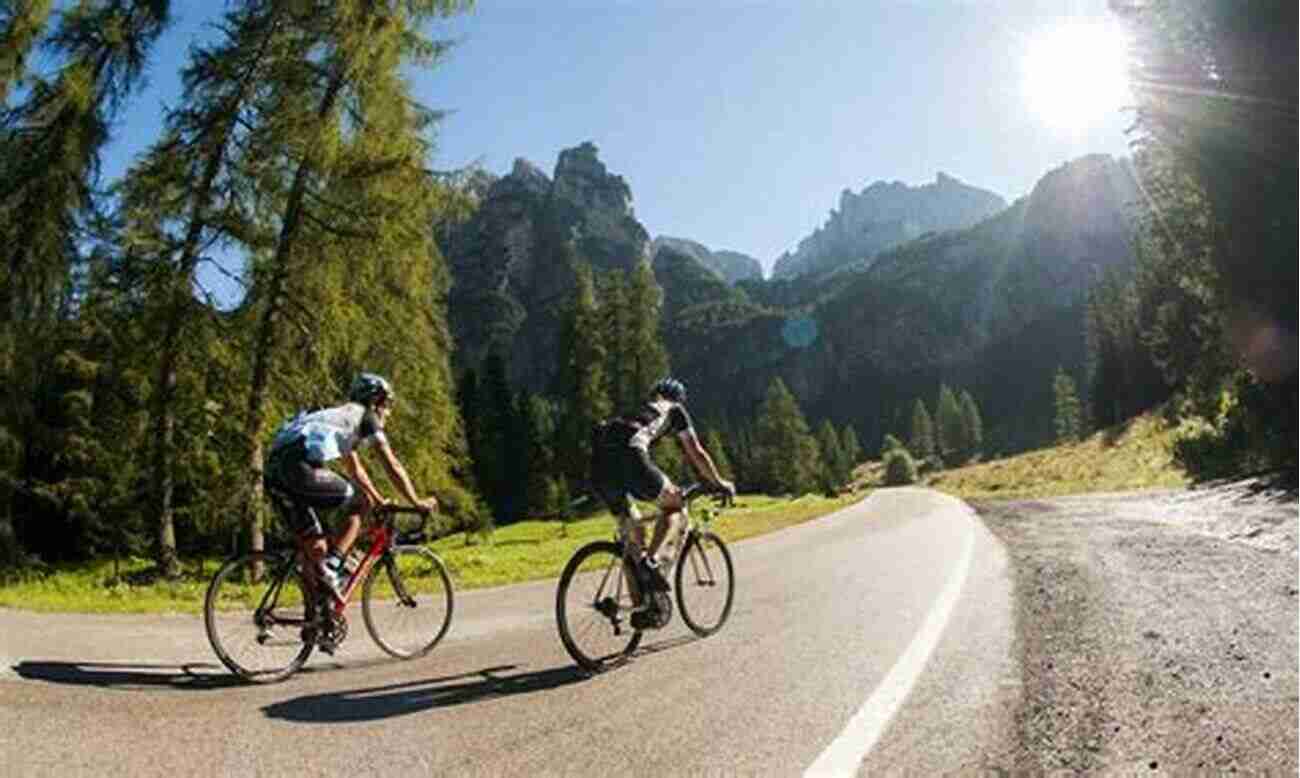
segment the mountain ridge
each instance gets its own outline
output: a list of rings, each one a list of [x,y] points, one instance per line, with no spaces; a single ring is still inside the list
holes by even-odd
[[[571,261],[586,261],[599,273],[629,270],[648,258],[664,294],[662,328],[674,371],[690,383],[705,417],[721,418],[752,413],[773,377],[783,378],[812,418],[854,425],[868,446],[894,423],[898,408],[934,391],[943,379],[969,386],[990,409],[989,426],[1013,448],[1030,444],[1044,432],[1036,424],[1014,430],[1016,414],[1028,407],[1042,407],[1051,371],[1060,366],[1081,377],[1084,359],[1083,304],[1088,288],[1107,268],[1132,262],[1127,206],[1136,196],[1127,163],[1101,154],[1081,157],[1044,174],[1030,195],[966,227],[929,232],[879,251],[867,262],[843,262],[816,273],[772,280],[750,275],[732,280],[713,262],[719,253],[690,238],[650,237],[631,210],[631,187],[601,164],[591,143],[561,152],[554,181],[529,162],[517,161],[510,174],[492,182],[476,211],[447,232],[442,244],[454,276],[449,301],[458,366],[475,366],[494,347],[508,358],[511,382],[534,391],[547,391],[554,376],[562,307],[572,286]],[[998,383],[1023,367],[1024,379],[1013,387]],[[936,179],[935,186],[964,186],[954,180]]]

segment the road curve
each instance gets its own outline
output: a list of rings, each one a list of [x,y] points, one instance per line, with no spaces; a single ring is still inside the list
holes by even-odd
[[[0,609],[0,762],[22,775],[273,775],[306,770],[317,775],[864,774],[885,770],[972,771],[990,766],[987,755],[1004,751],[1020,681],[1012,653],[1011,583],[1004,549],[961,502],[925,489],[882,489],[860,503],[821,520],[733,545],[738,590],[733,614],[720,634],[695,640],[679,621],[649,635],[631,663],[590,678],[576,671],[557,638],[553,616],[553,581],[459,594],[451,634],[431,656],[408,664],[385,659],[359,626],[335,659],[314,656],[305,672],[282,684],[258,687],[235,684],[215,661],[198,618],[177,616],[50,616]]]

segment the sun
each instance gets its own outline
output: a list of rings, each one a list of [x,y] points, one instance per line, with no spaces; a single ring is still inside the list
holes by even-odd
[[[1127,75],[1128,61],[1128,44],[1123,32],[1117,25],[1079,22],[1063,24],[1045,31],[1027,44],[1022,64],[1024,94],[1030,109],[1046,124],[1060,128],[1081,128],[1114,114],[1131,101]]]

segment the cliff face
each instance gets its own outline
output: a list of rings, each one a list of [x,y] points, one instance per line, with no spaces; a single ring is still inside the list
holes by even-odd
[[[777,259],[773,271],[774,280],[821,275],[855,263],[867,264],[879,253],[929,232],[965,228],[1006,208],[1006,202],[996,194],[964,184],[955,178],[940,172],[933,183],[912,188],[900,182],[877,181],[857,194],[846,188],[841,194],[838,207],[831,212],[825,224],[800,242],[794,252],[787,252]]]
[[[742,253],[730,251],[713,251],[702,244],[690,240],[665,236],[657,236],[652,243],[651,250],[652,256],[656,256],[661,249],[668,249],[689,256],[728,284],[736,284],[742,280],[762,280],[762,267],[758,260]]]
[[[448,306],[459,365],[476,366],[491,349],[500,349],[508,358],[512,380],[533,389],[545,388],[553,375],[559,328],[559,310],[573,286],[571,261],[586,261],[599,271],[631,268],[650,258],[648,233],[633,215],[631,189],[622,177],[609,173],[592,143],[561,151],[551,179],[529,161],[517,159],[510,173],[500,178],[480,177],[471,182],[478,205],[470,218],[445,230],[439,241],[453,274]]]

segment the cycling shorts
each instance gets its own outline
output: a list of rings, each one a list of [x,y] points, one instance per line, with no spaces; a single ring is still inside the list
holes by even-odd
[[[314,509],[344,509],[348,513],[359,501],[360,491],[350,480],[327,468],[307,461],[303,447],[299,444],[292,444],[273,452],[268,458],[264,471],[264,484],[268,493],[288,522],[292,530],[302,535],[320,535],[325,534]]]
[[[644,501],[656,501],[669,481],[668,477],[654,464],[646,450],[628,445],[629,433],[617,422],[598,425],[593,437],[591,475],[593,489],[615,515],[624,518],[632,516],[632,498]]]

